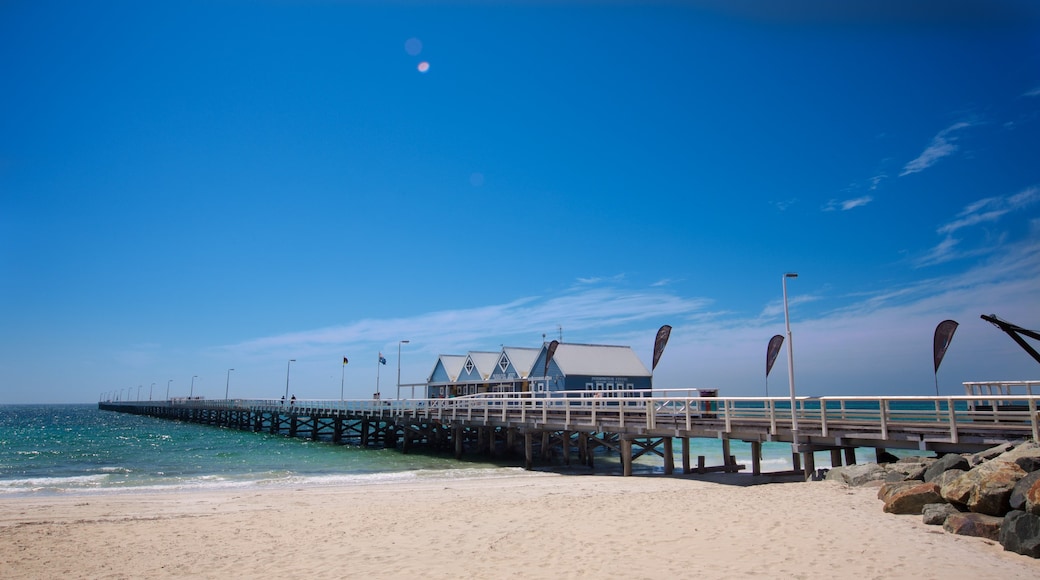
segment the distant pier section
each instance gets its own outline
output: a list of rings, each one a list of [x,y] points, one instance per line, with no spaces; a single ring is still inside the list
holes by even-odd
[[[538,461],[591,466],[598,447],[619,453],[624,475],[632,475],[632,461],[647,454],[661,458],[665,474],[675,473],[674,440],[678,438],[682,473],[745,470],[728,451],[732,440],[751,443],[753,474],[760,474],[761,445],[765,442],[791,443],[793,467],[808,477],[815,472],[813,453],[829,450],[833,466],[856,463],[856,448],[874,448],[879,457],[885,449],[908,449],[941,453],[978,451],[1005,441],[1040,438],[1040,381],[965,382],[965,395],[930,397],[797,397],[794,412],[787,398],[716,397],[694,390],[617,391],[606,397],[585,391],[542,393],[490,393],[452,398],[379,400],[324,400],[174,399],[158,401],[100,401],[99,409],[345,444],[396,448],[404,452],[421,448],[452,451],[459,459],[466,453],[519,456],[528,470]],[[723,464],[708,467],[703,456],[690,456],[690,440],[695,438],[717,439],[722,447]]]

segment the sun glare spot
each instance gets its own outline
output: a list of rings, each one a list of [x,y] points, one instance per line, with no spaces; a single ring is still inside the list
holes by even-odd
[[[427,61],[423,61],[418,64],[417,69],[420,73],[425,73],[429,70],[430,66],[428,62]]]
[[[412,37],[407,40],[405,44],[405,49],[408,54],[412,56],[416,56],[421,53],[422,47],[422,43],[419,39]]]

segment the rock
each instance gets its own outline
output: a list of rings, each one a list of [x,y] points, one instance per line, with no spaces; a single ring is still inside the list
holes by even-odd
[[[894,494],[914,487],[921,484],[921,482],[915,481],[900,481],[896,482],[885,482],[879,489],[877,496],[878,499],[887,502],[889,498]]]
[[[887,473],[885,469],[879,465],[871,463],[866,464],[859,464],[832,469],[827,475],[827,479],[832,479],[831,473],[838,471],[839,473],[832,477],[835,479],[840,477],[843,482],[851,486],[861,486],[869,482],[884,480]]]
[[[881,464],[885,464],[894,463],[900,460],[898,457],[886,451],[879,451],[876,455],[877,463]]]
[[[1002,516],[1010,511],[1009,500],[1017,482],[1027,474],[1016,464],[999,461],[990,461],[970,471],[962,477],[969,477],[973,471],[978,470],[979,476],[966,505],[970,511],[995,516]]]
[[[957,513],[948,515],[943,525],[945,531],[960,535],[980,537],[996,541],[998,539],[1003,518],[979,513]]]
[[[955,513],[961,513],[953,505],[946,503],[925,504],[922,508],[923,523],[927,525],[942,525],[948,516]]]
[[[940,484],[941,496],[948,502],[958,505],[966,505],[974,485],[974,482],[966,477],[969,472],[957,469],[953,469],[943,473],[934,483]]]
[[[914,486],[896,491],[888,496],[883,509],[885,513],[904,514],[921,514],[923,506],[927,504],[941,502],[938,485],[931,483],[919,483]]]
[[[1032,441],[1027,441],[1004,453],[993,460],[998,461],[1003,461],[1012,462],[1016,464],[1028,473],[1039,470],[1040,468],[1040,446]]]
[[[888,473],[886,480],[895,482],[897,477],[903,480],[923,480],[924,473],[931,463],[919,462],[906,462],[902,460],[895,463],[886,465],[885,467]],[[916,460],[921,458],[912,458]]]
[[[1029,514],[1019,510],[1011,512],[1005,517],[999,533],[999,541],[1005,550],[1040,559],[1040,516]]]
[[[1040,480],[1040,470],[1029,473],[1016,484],[1009,499],[1009,506],[1011,510],[1026,510],[1026,493],[1033,484]]]
[[[966,458],[958,454],[947,454],[937,460],[928,467],[924,474],[924,481],[931,482],[938,478],[943,473],[952,469],[957,469],[966,471],[971,468]]]
[[[1025,511],[1031,514],[1040,516],[1040,482],[1034,482],[1025,492]]]
[[[969,461],[970,466],[974,467],[999,456],[1000,455],[1014,448],[1014,444],[1009,442],[1007,443],[1002,443],[989,449],[976,453],[970,456]]]

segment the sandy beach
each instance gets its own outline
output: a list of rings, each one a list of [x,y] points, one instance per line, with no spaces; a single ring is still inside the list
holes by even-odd
[[[990,541],[947,534],[938,527],[923,526],[919,517],[884,515],[874,488],[850,489],[833,482],[737,485],[744,477],[731,476],[723,483],[687,478],[594,476],[528,473],[489,479],[419,481],[415,483],[171,493],[136,493],[0,498],[0,578],[155,578],[159,577],[436,578],[665,578],[688,577],[731,578],[751,576],[805,578],[1040,578],[1040,561],[1009,553]]]

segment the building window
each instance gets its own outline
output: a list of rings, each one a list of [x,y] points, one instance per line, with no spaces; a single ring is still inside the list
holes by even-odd
[[[503,373],[508,369],[509,363],[507,356],[503,354],[498,364],[498,365]]]
[[[465,364],[465,369],[467,373],[472,373],[473,367],[474,367],[473,363],[471,359],[467,359],[466,363]]]

